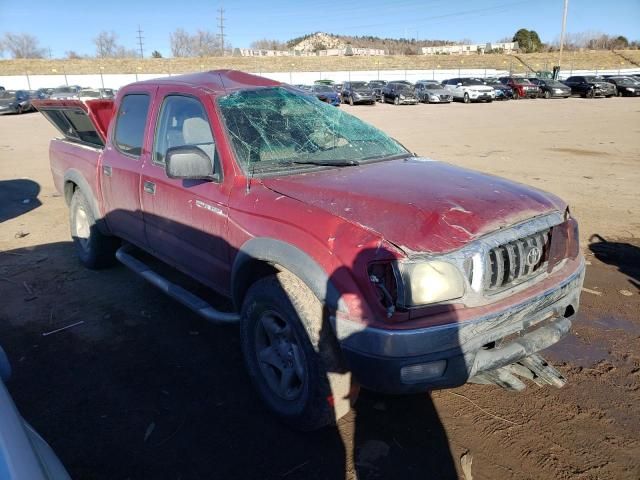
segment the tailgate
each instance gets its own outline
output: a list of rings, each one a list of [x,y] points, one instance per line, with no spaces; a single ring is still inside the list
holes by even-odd
[[[69,140],[86,144],[100,148],[104,147],[109,124],[113,110],[113,100],[91,100],[87,101],[73,100],[35,100],[31,103]]]

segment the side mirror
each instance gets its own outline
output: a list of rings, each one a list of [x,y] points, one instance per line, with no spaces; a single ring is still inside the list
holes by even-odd
[[[165,159],[165,165],[167,177],[177,179],[205,179],[209,180],[217,178],[213,170],[212,161],[203,150],[196,146],[187,145],[168,148]]]
[[[462,86],[462,82],[461,84],[460,82],[455,85],[457,86]]]

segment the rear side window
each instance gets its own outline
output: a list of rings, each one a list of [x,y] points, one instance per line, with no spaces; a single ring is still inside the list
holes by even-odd
[[[123,97],[117,116],[114,137],[114,144],[121,152],[131,156],[137,157],[141,155],[143,145],[144,135],[150,100],[148,95],[144,94],[130,94]]]

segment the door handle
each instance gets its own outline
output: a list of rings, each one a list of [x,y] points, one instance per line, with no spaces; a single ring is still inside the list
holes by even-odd
[[[112,167],[108,165],[103,165],[102,170],[103,168],[103,175],[111,177],[112,175]]]
[[[150,181],[144,181],[143,188],[144,192],[149,194],[154,195],[156,190],[156,184]]]

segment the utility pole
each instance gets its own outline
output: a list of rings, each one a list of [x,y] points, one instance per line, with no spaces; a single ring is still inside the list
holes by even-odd
[[[221,48],[221,55],[223,56],[225,55],[224,40],[225,36],[224,31],[224,8],[221,6],[218,10],[219,15],[218,18],[218,25],[220,33],[219,33]]]
[[[143,31],[141,29],[139,24],[137,32],[139,34],[137,35],[139,47],[140,54],[140,58],[144,58],[143,47],[143,41],[144,37],[142,35]]]
[[[562,26],[560,40],[559,54],[558,67],[558,74],[562,64],[562,57],[564,42],[566,26],[567,13],[568,9],[568,0],[564,0],[564,8],[563,13]],[[556,78],[556,75],[554,71],[554,78]]]

